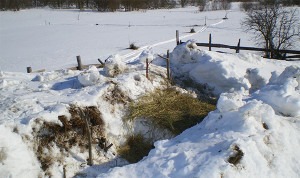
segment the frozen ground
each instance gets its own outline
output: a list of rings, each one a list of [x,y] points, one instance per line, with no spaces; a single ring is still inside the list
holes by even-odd
[[[229,21],[222,21],[225,12],[214,12],[196,13],[194,8],[181,9],[125,13],[110,13],[102,14],[91,12],[81,12],[78,22],[78,12],[72,11],[30,10],[19,12],[1,12],[1,23],[0,114],[0,177],[45,177],[50,174],[54,177],[62,177],[64,166],[68,177],[75,175],[89,177],[235,177],[300,177],[300,133],[300,63],[264,59],[257,55],[248,53],[238,54],[224,54],[199,49],[191,42],[175,47],[174,37],[176,28],[181,31],[181,36],[190,35],[188,25],[195,24],[205,16],[211,19],[211,27],[195,27],[199,32],[185,39],[206,40],[211,30],[226,43],[235,44],[239,37],[231,31],[224,32],[228,24],[241,35],[241,28],[233,26],[240,23],[229,19],[241,18],[241,13],[234,10],[228,14]],[[171,50],[171,66],[174,76],[179,80],[192,79],[195,83],[204,85],[219,97],[216,110],[211,112],[201,123],[191,128],[174,138],[160,130],[154,130],[156,138],[155,147],[141,162],[129,165],[115,154],[118,147],[124,143],[126,136],[141,128],[139,124],[124,123],[122,119],[125,113],[127,103],[156,88],[164,88],[165,67],[159,61],[150,65],[151,81],[145,78],[145,57],[152,58],[158,53],[164,53],[167,49]],[[50,133],[43,131],[43,124],[64,125],[57,117],[64,115],[68,120],[72,119],[69,110],[70,105],[79,107],[92,106],[98,109],[105,124],[105,137],[115,145],[107,152],[93,144],[94,166],[86,166],[87,152],[82,152],[77,144],[67,151],[52,143],[40,153],[36,152],[39,138]],[[106,69],[91,67],[83,71],[62,70],[39,73],[24,74],[25,67],[30,65],[34,68],[51,70],[61,68],[75,66],[75,57],[79,52],[86,63],[95,63],[97,58],[105,59],[112,54],[106,62]],[[163,25],[159,27],[148,25],[149,29],[141,26],[143,24],[153,24],[140,17],[148,15],[162,24],[169,24],[169,28]],[[41,154],[50,160],[48,172],[43,171],[37,156]],[[144,47],[139,51],[127,51],[129,38]],[[97,41],[100,37],[119,46],[110,48],[103,42]],[[121,20],[137,15],[136,21],[130,19],[132,27],[128,28],[128,20]],[[107,33],[99,36],[92,34],[105,29]],[[118,31],[113,38],[108,32],[113,29]],[[176,20],[174,14],[181,14],[182,22]],[[18,46],[18,52],[11,50],[12,46]],[[162,23],[164,12],[167,20]],[[17,61],[19,55],[25,58]],[[244,34],[242,39],[251,37]],[[103,24],[96,27],[95,23]],[[86,32],[82,35],[77,35],[81,32]],[[249,46],[254,42],[248,41]],[[61,38],[69,34],[68,38]],[[68,24],[64,19],[69,19]],[[14,35],[18,35],[19,40]]]

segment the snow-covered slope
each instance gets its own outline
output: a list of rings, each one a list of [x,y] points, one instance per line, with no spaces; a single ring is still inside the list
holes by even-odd
[[[243,55],[222,54],[199,50],[190,42],[174,49],[172,53],[173,70],[182,77],[191,77],[197,82],[203,82],[210,77],[208,85],[215,88],[217,92],[222,92],[218,101],[217,108],[206,117],[203,122],[187,130],[174,139],[155,142],[155,148],[150,152],[148,157],[136,164],[112,169],[109,173],[99,174],[98,177],[298,177],[300,173],[300,153],[299,149],[300,143],[299,131],[300,125],[300,104],[299,90],[300,68],[299,63],[290,63],[264,59],[249,54]],[[249,95],[249,89],[255,89],[251,86],[257,87],[257,81],[266,81]]]
[[[105,70],[91,67],[83,71],[64,70],[59,72],[48,72],[33,74],[27,74],[4,72],[0,72],[1,132],[0,142],[1,148],[0,172],[2,177],[23,175],[26,177],[45,176],[36,157],[36,131],[43,128],[43,123],[63,124],[58,117],[64,115],[70,119],[69,107],[73,105],[78,107],[91,106],[98,108],[105,125],[105,137],[114,145],[107,153],[95,146],[92,152],[97,153],[94,159],[95,166],[90,167],[85,164],[88,156],[87,152],[81,152],[80,147],[74,146],[68,151],[62,151],[54,144],[42,152],[46,155],[51,155],[53,160],[59,161],[50,165],[48,171],[55,177],[62,176],[64,166],[68,176],[81,172],[79,175],[106,177],[236,177],[297,177],[300,173],[299,153],[300,139],[299,135],[300,105],[299,89],[300,69],[300,62],[292,62],[269,60],[250,54],[222,54],[197,49],[191,41],[175,48],[171,55],[172,63],[171,67],[175,77],[183,79],[190,78],[199,83],[207,82],[216,94],[220,93],[217,108],[206,117],[203,122],[185,131],[178,136],[172,139],[161,137],[163,140],[155,142],[155,148],[140,162],[122,167],[110,168],[127,164],[115,155],[116,147],[125,142],[125,136],[133,132],[127,124],[122,121],[127,101],[136,99],[147,92],[164,86],[165,68],[150,64],[151,81],[145,78],[144,63],[145,56],[153,57],[149,50],[144,52],[135,62],[124,63],[119,55],[109,57]],[[20,165],[21,161],[29,163]],[[212,76],[208,83],[208,76]],[[203,71],[206,67],[211,69]]]

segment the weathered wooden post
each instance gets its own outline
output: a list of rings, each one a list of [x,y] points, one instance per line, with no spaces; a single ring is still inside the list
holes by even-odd
[[[167,50],[167,77],[170,82],[170,57],[169,50]]]
[[[240,49],[240,38],[237,45],[236,53],[239,53]]]
[[[32,73],[32,68],[31,67],[27,67],[27,73]]]
[[[89,156],[88,165],[92,166],[93,165],[92,152],[91,137],[91,135],[88,122],[87,120],[89,113],[88,106],[86,109],[87,114],[86,112],[86,114],[81,110],[83,109],[79,108],[80,114],[85,123],[88,137],[89,151]]]
[[[78,67],[77,68],[78,70],[82,70],[82,66],[81,57],[79,56],[75,57],[77,58]]]
[[[146,58],[146,78],[149,79],[148,72],[149,67],[148,58]]]
[[[180,31],[176,30],[176,45],[179,45],[179,32]]]
[[[206,15],[205,18],[205,22],[204,26],[206,26]]]
[[[209,51],[211,51],[211,34],[209,34]]]
[[[64,165],[63,170],[63,178],[67,178],[66,173],[66,169]]]

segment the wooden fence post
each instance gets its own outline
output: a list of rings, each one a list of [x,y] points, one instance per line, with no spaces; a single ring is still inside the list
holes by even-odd
[[[149,81],[148,71],[149,67],[148,58],[146,58],[146,77]]]
[[[27,73],[32,73],[32,68],[31,67],[27,67]]]
[[[179,32],[180,31],[176,30],[176,45],[179,45]]]
[[[77,58],[78,67],[77,68],[78,70],[82,70],[82,66],[81,57],[79,56],[75,57]]]
[[[167,77],[170,82],[170,57],[169,50],[167,50]]]
[[[211,51],[211,34],[209,34],[209,51]]]
[[[91,137],[91,135],[88,122],[87,119],[89,114],[88,107],[86,107],[86,110],[87,114],[84,113],[81,108],[79,108],[80,114],[85,123],[87,131],[88,138],[89,150],[89,156],[88,165],[92,166],[93,165],[92,152]]]
[[[236,53],[239,53],[240,49],[240,39],[239,39],[236,51]]]

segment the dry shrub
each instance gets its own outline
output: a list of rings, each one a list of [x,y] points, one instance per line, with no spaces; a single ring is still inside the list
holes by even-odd
[[[141,134],[137,134],[139,135],[134,135],[129,137],[126,142],[124,146],[119,149],[118,150],[118,155],[126,160],[131,163],[135,163],[139,161],[145,156],[147,156],[150,150],[154,148],[153,144],[151,144],[151,142],[146,140]]]
[[[133,43],[131,43],[128,49],[136,50],[140,47],[138,47]]]
[[[187,94],[183,94],[171,88],[163,90],[158,90],[145,96],[141,97],[137,103],[131,103],[129,107],[129,113],[126,118],[131,120],[136,118],[143,117],[152,119],[153,123],[162,128],[166,128],[172,132],[176,135],[202,121],[210,111],[215,110],[217,106],[204,102],[200,101]]]
[[[88,143],[86,127],[84,122],[80,114],[79,108],[73,105],[69,107],[69,112],[71,115],[70,119],[63,115],[57,118],[62,122],[62,126],[57,124],[48,122],[44,122],[41,128],[37,132],[33,134],[37,139],[36,155],[41,164],[43,170],[47,173],[47,169],[55,162],[62,162],[62,158],[57,158],[51,155],[51,147],[57,146],[62,152],[66,151],[67,152],[74,146],[79,146],[82,151],[88,151]],[[96,138],[103,137],[104,133],[104,123],[100,112],[97,107],[93,106],[89,106],[91,107],[82,108],[82,110],[88,117],[90,121],[90,125],[92,137],[92,142],[96,143]]]

